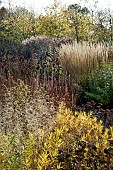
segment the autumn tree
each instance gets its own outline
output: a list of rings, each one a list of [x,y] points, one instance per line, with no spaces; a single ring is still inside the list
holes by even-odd
[[[77,42],[85,40],[88,40],[88,34],[90,31],[91,18],[89,14],[90,14],[90,10],[89,12],[88,8],[84,7],[82,8],[80,5],[76,4],[71,4],[73,5],[69,5],[67,10],[68,18],[68,19],[70,23],[71,32],[71,36],[76,38]]]
[[[28,38],[34,35],[34,31],[35,31],[34,29],[35,25],[34,20],[35,20],[34,16],[35,15],[24,8],[20,7],[18,8],[14,8],[11,13],[10,11],[10,16],[6,16],[2,21],[1,28],[2,26],[2,33],[4,38],[7,39],[14,41],[20,42],[24,39]]]
[[[41,35],[45,35],[51,37],[65,37],[69,35],[70,30],[70,26],[65,15],[65,7],[62,7],[60,3],[56,1],[54,1],[54,4],[45,8],[45,14],[41,15],[38,17],[38,21],[39,27],[37,29],[39,34]]]

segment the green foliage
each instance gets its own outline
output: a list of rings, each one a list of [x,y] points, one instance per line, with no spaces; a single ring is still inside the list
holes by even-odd
[[[18,42],[20,42],[24,39],[28,38],[32,36],[40,35],[52,37],[60,37],[58,38],[64,37],[68,37],[77,38],[78,35],[79,40],[87,40],[88,34],[89,29],[90,31],[90,26],[91,20],[89,16],[88,16],[86,12],[81,12],[69,10],[64,7],[61,7],[61,4],[60,4],[55,1],[56,2],[52,5],[54,6],[47,7],[45,10],[45,15],[43,15],[35,16],[32,12],[28,12],[25,8],[19,8],[13,9],[13,12],[9,14],[11,16],[7,16],[2,20],[0,28],[1,30],[1,36],[6,39],[11,40]]]
[[[60,38],[62,37],[66,37],[68,36],[70,32],[69,23],[66,18],[63,12],[61,13],[60,13],[56,15],[50,15],[48,14],[44,16],[40,16],[39,21],[38,19],[39,25],[39,27],[37,27],[37,30],[40,36],[41,35],[52,37],[56,37]]]
[[[70,23],[71,32],[70,30],[70,32],[72,37],[75,38],[76,38],[77,42],[81,41],[85,40],[83,41],[88,41],[89,39],[89,33],[91,30],[91,23],[92,25],[91,16],[87,14],[89,13],[89,12],[87,8],[80,8],[82,7],[76,4],[74,5],[69,5],[67,12],[68,19]]]
[[[0,8],[0,35],[2,39],[6,39],[11,40],[16,42],[20,42],[25,39],[30,37],[40,35],[52,37],[69,37],[73,38],[77,40],[77,42],[82,41],[96,42],[105,41],[112,41],[113,30],[112,27],[112,13],[106,10],[102,11],[103,10],[99,11],[93,16],[87,7],[81,7],[80,5],[76,4],[69,5],[67,8],[57,1],[54,1],[54,4],[45,8],[45,13],[36,16],[34,12],[30,12],[26,9],[21,7],[18,7],[14,8],[12,12],[10,12],[4,8]]]
[[[6,16],[8,11],[7,10],[6,8],[2,7],[0,10],[0,21]]]
[[[31,13],[27,10],[24,8],[20,8],[22,7],[13,9],[13,12],[8,15],[6,15],[1,22],[0,28],[1,32],[0,33],[2,38],[8,40],[12,40],[14,42],[18,42],[18,43],[22,41],[22,40],[32,36],[35,35],[35,29],[36,25],[34,15],[31,11]]]
[[[113,69],[112,65],[108,64],[104,65],[103,65],[99,68],[93,73],[90,74],[88,78],[87,84],[87,88],[85,93],[86,95],[85,97],[88,99],[93,99],[104,104],[109,104],[111,100],[112,98],[113,100]]]
[[[90,12],[87,7],[83,7],[83,9],[80,5],[76,4],[73,4],[68,6],[68,10],[73,10],[74,13],[74,11],[84,14],[88,14]]]
[[[1,57],[4,61],[4,59],[9,57],[9,55],[12,59],[12,57],[16,57],[19,53],[20,47],[20,43],[14,42],[14,41],[3,38],[4,39],[0,38],[0,59]]]
[[[36,27],[33,14],[28,12],[26,9],[22,8],[15,8],[13,12],[4,16],[5,17],[1,19],[3,20],[0,20],[0,53],[0,57],[7,56],[10,54],[14,56],[15,57],[20,49],[20,44],[22,40],[32,36],[33,35],[35,35],[35,28],[33,27]]]
[[[6,136],[2,136],[0,137],[1,141],[0,149],[2,150],[1,154],[0,155],[0,169],[2,169],[7,170],[5,169],[19,170],[24,169],[23,155],[24,151],[24,146],[21,145],[21,139],[11,134],[12,135]]]
[[[70,24],[66,17],[67,13],[65,13],[65,7],[62,7],[60,3],[58,1],[54,1],[54,4],[45,8],[45,15],[40,15],[37,19],[38,25],[37,30],[39,35],[43,35],[45,36],[61,38],[62,37],[69,37],[71,29],[70,28]]]

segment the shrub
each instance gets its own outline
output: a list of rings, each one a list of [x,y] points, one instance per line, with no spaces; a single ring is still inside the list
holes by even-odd
[[[18,55],[20,48],[20,44],[16,42],[11,41],[13,40],[4,39],[0,39],[0,59],[1,61],[4,57],[8,57],[10,54],[12,57],[16,57]]]
[[[59,46],[59,41],[54,39],[52,39],[48,37],[32,37],[29,39],[27,39],[22,42],[22,48],[21,52],[24,57],[27,58],[31,58],[34,53],[36,54],[38,59],[39,69],[41,76],[45,75],[44,74],[44,71],[49,74],[51,75],[52,73],[53,72],[57,70],[58,73],[59,71],[58,72],[59,68],[58,53],[57,51],[56,48],[57,47]]]
[[[113,69],[112,65],[108,64],[104,65],[103,65],[99,68],[93,73],[89,75],[87,83],[87,88],[85,93],[86,95],[84,96],[88,99],[92,99],[98,102],[100,102],[104,104],[109,104],[110,102],[113,98]]]
[[[36,37],[32,37],[23,41],[22,44],[21,54],[26,58],[31,58],[33,54],[36,54],[39,62],[39,68],[41,76],[44,74],[44,70],[48,75],[56,74],[56,78],[59,75],[60,69],[61,68],[59,62],[59,48],[62,43],[65,44],[67,42],[72,42],[72,39],[68,39],[62,38],[60,39],[47,37],[45,36],[38,36]]]
[[[2,169],[36,169],[40,170],[55,169],[70,170],[79,169],[77,170],[86,169],[98,170],[105,169],[113,169],[113,150],[112,146],[113,138],[113,127],[110,127],[110,129],[105,129],[102,124],[102,122],[97,122],[96,118],[91,118],[91,114],[87,115],[84,113],[77,113],[79,112],[72,113],[68,108],[67,110],[63,104],[59,108],[59,112],[57,116],[50,125],[48,129],[42,130],[40,129],[35,137],[31,132],[27,138],[27,139],[18,137],[14,137],[14,138],[1,135],[1,142],[2,152],[0,156],[2,161],[1,165]]]

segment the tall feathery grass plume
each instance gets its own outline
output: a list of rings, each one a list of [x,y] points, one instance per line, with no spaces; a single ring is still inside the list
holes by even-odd
[[[93,72],[104,63],[111,61],[111,58],[109,58],[108,51],[109,51],[109,47],[104,44],[98,43],[99,44],[86,43],[88,42],[77,43],[76,41],[71,44],[62,44],[59,52],[60,56],[60,62],[65,72],[66,72],[70,75],[72,79],[76,80],[77,83],[80,83],[87,79],[88,75],[92,72]]]

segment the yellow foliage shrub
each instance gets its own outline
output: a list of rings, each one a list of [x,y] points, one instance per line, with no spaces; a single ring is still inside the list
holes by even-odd
[[[82,112],[76,112],[74,113],[65,107],[63,102],[59,108],[59,113],[50,125],[48,129],[44,130],[40,129],[35,136],[29,133],[28,139],[19,138],[15,137],[11,139],[4,136],[1,137],[1,144],[2,152],[0,156],[1,161],[2,161],[1,165],[2,169],[24,169],[35,170],[33,169],[42,170],[55,170],[59,169],[64,170],[83,170],[81,169],[88,170],[95,170],[95,169],[99,170],[103,169],[105,170],[109,169],[113,170],[113,127],[108,128],[110,129],[105,129],[101,121],[97,122],[96,118],[91,118],[91,113],[87,114]]]

